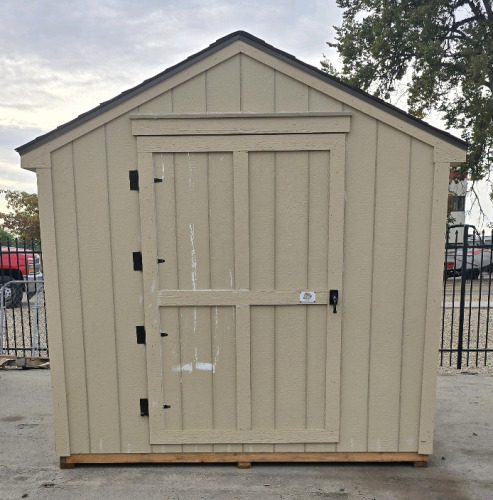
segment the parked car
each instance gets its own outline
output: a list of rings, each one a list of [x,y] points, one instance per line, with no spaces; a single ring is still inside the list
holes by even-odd
[[[493,249],[491,236],[480,235],[475,226],[469,225],[467,233],[468,234],[466,246],[467,257],[466,258],[466,277],[475,279],[479,277],[480,273],[487,272],[492,273],[493,269]],[[446,251],[444,269],[444,278],[462,275],[464,245],[463,238],[465,227],[464,225],[453,225],[448,227],[446,243]]]
[[[19,307],[22,301],[23,293],[27,293],[28,298],[32,297],[36,292],[39,285],[36,283],[43,280],[40,255],[31,250],[13,247],[2,246],[0,249],[0,302],[3,294],[4,307],[11,308]]]

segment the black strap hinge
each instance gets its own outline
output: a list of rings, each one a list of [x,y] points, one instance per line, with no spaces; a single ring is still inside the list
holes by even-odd
[[[139,189],[139,175],[138,170],[130,170],[129,172],[130,190],[134,190],[138,191]]]
[[[154,183],[158,183],[163,182],[163,179],[161,178],[154,178]]]
[[[136,271],[141,271],[143,270],[142,257],[142,253],[140,252],[133,252],[133,269]]]
[[[167,337],[168,335],[168,333],[162,332],[160,334],[161,337]]]
[[[165,405],[167,404],[163,405],[163,409],[168,409],[172,407],[169,405]]]
[[[146,344],[146,334],[145,327],[143,326],[136,326],[136,332],[137,340],[137,344]]]
[[[158,265],[160,263],[164,263],[165,261],[165,259],[162,259],[158,258],[157,261]]]
[[[145,416],[149,416],[149,408],[148,399],[140,399],[140,414],[142,417]]]

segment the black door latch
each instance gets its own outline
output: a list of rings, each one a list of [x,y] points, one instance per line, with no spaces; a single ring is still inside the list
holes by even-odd
[[[329,295],[329,305],[333,305],[333,312],[334,314],[337,313],[338,295],[338,290],[330,290]]]

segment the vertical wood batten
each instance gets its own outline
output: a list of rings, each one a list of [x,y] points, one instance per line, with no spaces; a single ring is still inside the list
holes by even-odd
[[[275,289],[304,287],[307,282],[307,222],[308,204],[307,197],[308,165],[308,153],[276,153],[275,234]],[[275,423],[276,429],[287,428],[289,419],[300,428],[306,427],[306,379],[307,375],[306,360],[307,313],[306,306],[299,308],[276,306],[275,310]],[[274,73],[274,112],[305,112],[309,110],[308,85],[277,70]],[[274,451],[304,451],[304,445],[292,444],[277,444]],[[301,194],[301,199],[296,200],[302,204],[297,207],[295,199],[300,190],[304,190]],[[290,232],[294,228],[293,232],[299,231],[301,235],[295,235]],[[290,214],[294,217],[290,227]],[[295,345],[298,352],[295,360]],[[288,240],[291,235],[292,239],[291,245]],[[291,370],[286,367],[292,363]]]
[[[157,304],[158,283],[157,264],[156,233],[154,179],[153,154],[138,152],[139,190],[139,208],[141,233],[143,288],[144,322],[146,334],[146,353],[148,377],[149,424],[152,444],[154,440],[152,435],[155,431],[153,422],[159,421],[163,411],[162,406],[161,386],[153,379],[153,374],[160,372],[162,364],[159,335],[159,320]]]
[[[234,184],[233,159],[232,153],[209,153],[209,208],[211,289],[234,289]],[[211,354],[213,373],[213,427],[220,430],[235,429],[237,421],[237,411],[236,388],[237,384],[236,367],[236,351],[235,312],[234,307],[210,307],[210,314],[212,339],[211,344]],[[242,445],[214,444],[214,452],[242,452]]]
[[[207,102],[207,112],[233,112],[240,111],[240,56],[239,54],[207,70],[206,84]]]
[[[247,152],[233,152],[234,186],[234,239],[235,261],[235,289],[250,289],[250,274],[249,209],[249,174],[248,167],[249,161]],[[236,307],[236,369],[237,391],[237,429],[242,430],[251,429],[251,395],[250,334],[250,305],[243,304]]]
[[[67,395],[67,383],[65,365],[65,352],[61,319],[59,279],[56,229],[54,205],[54,192],[52,182],[52,169],[38,169],[36,173],[39,199],[39,206],[41,233],[43,240],[43,264],[45,291],[47,308],[47,319],[49,336],[51,379],[53,402],[53,412],[56,431],[55,436],[55,445],[57,456],[68,456],[71,452]]]
[[[341,416],[340,441],[337,445],[337,451],[346,452],[356,451],[362,452],[367,450],[368,404],[368,385],[372,288],[372,273],[375,191],[375,177],[377,134],[377,121],[353,109],[344,109],[352,112],[351,123],[351,133],[347,135],[346,156],[346,188],[347,198],[345,209],[344,245],[344,296],[342,300],[345,313],[342,328],[341,367]]]
[[[308,152],[292,152],[286,153],[276,152],[276,186],[275,265],[275,282],[277,290],[297,289],[305,287],[307,282],[308,198]],[[275,417],[276,429],[306,428],[306,310],[307,306],[275,306],[275,371],[276,381],[275,404]],[[304,451],[304,445],[296,444],[275,444],[275,451]]]
[[[241,82],[241,111],[246,112],[274,112],[275,95],[274,70],[268,66],[254,59],[243,54],[240,54]]]
[[[346,164],[345,149],[345,135],[338,134],[333,136],[336,143],[330,151],[329,200],[328,275],[328,288],[339,290],[339,302],[336,315],[333,311],[333,307],[327,306],[327,352],[326,379],[326,398],[325,402],[326,414],[326,428],[333,430],[338,439],[340,431],[340,397],[341,375],[341,345],[342,317],[345,310],[344,303],[343,274],[344,257],[343,252],[344,248],[345,194],[345,168]]]
[[[103,128],[105,149],[106,183],[106,188],[108,219],[109,248],[111,259],[111,267],[110,271],[111,279],[110,284],[111,294],[109,298],[109,301],[111,305],[110,310],[113,314],[114,342],[113,346],[115,353],[116,382],[117,386],[116,388],[118,407],[119,429],[119,441],[120,453],[122,450],[122,444],[121,440],[122,434],[121,428],[122,420],[121,410],[119,376],[118,370],[119,364],[118,333],[116,325],[116,317],[117,315],[115,309],[116,305],[115,300],[115,281],[114,276],[115,272],[114,265],[115,263],[113,250],[115,242],[113,238],[114,237],[113,226],[111,219],[110,198],[110,189],[109,185],[110,181],[108,161],[107,128],[107,123]]]
[[[132,265],[132,252],[137,251],[141,248],[139,205],[139,192],[130,191],[128,172],[137,168],[137,154],[135,141],[126,141],[125,138],[131,135],[131,124],[127,114],[106,124],[106,147],[108,171],[108,190],[110,213],[110,230],[112,249],[113,292],[115,300],[115,315],[118,380],[120,409],[121,449],[123,453],[152,451],[149,442],[149,430],[148,419],[140,417],[138,410],[139,399],[147,396],[146,349],[144,345],[137,345],[136,341],[135,326],[144,324],[144,312],[142,302],[143,287],[142,273],[134,271]]]
[[[431,454],[433,450],[433,433],[436,395],[437,371],[436,365],[439,342],[441,295],[441,290],[443,275],[443,257],[444,239],[443,228],[446,217],[446,196],[449,179],[450,163],[435,163],[434,167],[432,211],[430,233],[430,255],[428,269],[428,287],[425,326],[425,335],[423,361],[423,375],[421,391],[420,425],[419,434],[419,444],[418,453]]]
[[[325,151],[315,152],[311,151],[309,155],[308,228],[308,253],[307,290],[327,290],[328,265],[329,203],[330,169],[330,153]],[[308,305],[307,310],[306,367],[307,373],[306,386],[306,424],[308,429],[325,429],[325,398],[327,350],[327,305]],[[306,444],[304,451],[309,452],[335,451],[335,444],[318,444]]]
[[[79,247],[74,176],[72,142],[66,146],[52,153],[53,193],[53,206],[56,228],[56,252],[59,276],[58,280],[60,293],[59,300],[62,334],[64,341],[64,352],[65,358],[68,362],[65,372],[68,397],[67,401],[69,417],[70,441],[71,453],[86,453],[90,452],[89,424],[86,375],[86,360],[84,342],[84,327],[81,309],[81,272],[79,260]]]
[[[155,185],[155,194],[157,230],[157,255],[165,259],[165,263],[158,266],[159,290],[178,289],[178,257],[177,252],[176,221],[175,163],[173,153],[154,154],[154,175],[164,181]],[[160,307],[160,330],[169,336],[160,338],[159,350],[163,361],[163,370],[159,375],[153,374],[154,381],[159,376],[161,402],[171,406],[164,414],[161,422],[163,427],[170,430],[182,430],[182,404],[181,383],[182,373],[175,368],[180,365],[180,344],[179,307]],[[183,445],[153,445],[153,451],[166,452],[183,452]]]
[[[408,184],[410,137],[380,122],[378,138],[375,213],[375,236],[373,278],[369,385],[369,410],[368,451],[394,451],[398,448],[400,391],[401,358],[404,298],[404,284],[405,272],[403,264],[406,257],[406,235],[408,207]]]
[[[402,346],[401,394],[400,413],[399,451],[418,451],[419,420],[422,377],[422,353],[424,348],[425,326],[425,317],[423,313],[426,309],[430,239],[431,213],[433,192],[433,148],[413,139],[411,143],[409,201],[405,290],[404,319]]]
[[[181,289],[193,290],[210,289],[210,248],[208,170],[208,153],[192,153],[175,154],[175,176],[177,227],[179,285]],[[182,383],[183,429],[213,429],[213,406],[212,371],[198,371],[196,363],[205,363],[212,364],[211,353],[212,340],[211,335],[210,307],[191,307],[179,308],[180,327],[181,364],[192,366],[192,372],[182,371]],[[183,452],[199,451],[208,452],[213,451],[213,445],[183,445]]]
[[[139,106],[138,111],[140,113],[168,114],[173,112],[172,97],[172,91],[170,90],[144,103]]]
[[[291,111],[296,112],[304,112],[308,111],[308,86],[305,84],[288,76],[276,70],[275,75],[275,112],[287,112]]]
[[[204,72],[179,85],[173,89],[172,96],[172,105],[173,113],[190,113],[207,112],[206,73]]]
[[[103,128],[99,128],[74,141],[74,172],[81,274],[82,309],[84,328],[84,339],[86,358],[86,371],[89,413],[90,449],[91,453],[112,453],[120,451],[120,425],[115,345],[115,327],[113,301],[110,234],[105,136]],[[101,352],[105,353],[105,363],[100,360]]]
[[[331,97],[324,93],[320,92],[310,87],[308,89],[308,107],[309,111],[318,112],[334,112],[343,111],[343,104],[339,101]]]
[[[254,152],[249,154],[249,188],[250,240],[250,290],[273,290],[275,286],[274,268],[275,234],[275,152]],[[275,361],[275,314],[273,306],[253,307],[251,309],[251,364],[254,368],[251,373],[252,429],[274,429],[275,419],[275,375],[274,371]],[[263,452],[274,452],[274,444],[252,444],[244,447],[244,451]]]

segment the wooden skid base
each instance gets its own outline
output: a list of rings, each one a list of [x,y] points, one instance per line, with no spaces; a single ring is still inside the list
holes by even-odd
[[[75,464],[113,464],[118,463],[122,464],[143,463],[235,463],[241,468],[246,468],[255,462],[370,462],[411,462],[416,466],[422,467],[427,466],[429,456],[417,453],[403,452],[313,452],[285,453],[281,452],[265,453],[225,453],[212,452],[208,453],[133,453],[127,454],[123,453],[107,454],[77,454],[60,458],[60,468],[73,468]]]
[[[21,357],[6,355],[0,355],[0,368],[37,368],[50,369],[50,362],[49,358],[43,357]]]

